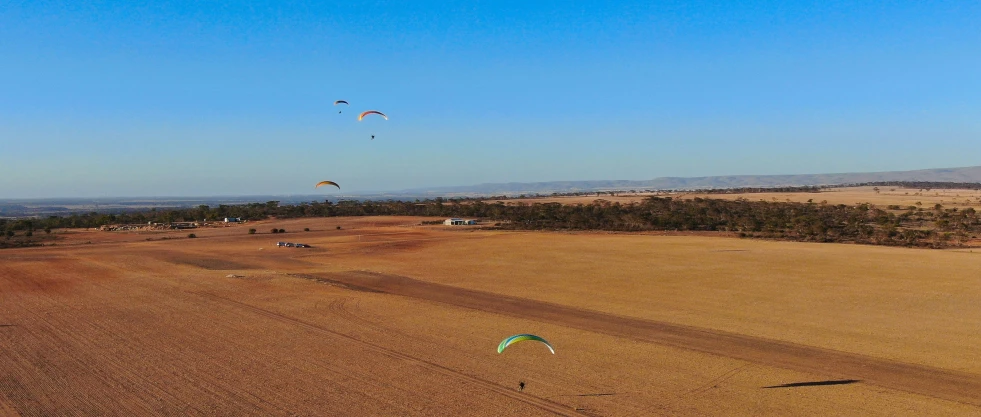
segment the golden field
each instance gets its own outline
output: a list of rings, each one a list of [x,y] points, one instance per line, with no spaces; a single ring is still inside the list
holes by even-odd
[[[980,415],[981,389],[981,252],[762,241],[709,236],[661,236],[646,234],[506,232],[419,224],[428,218],[365,217],[265,221],[225,228],[176,232],[58,231],[58,246],[0,250],[0,415],[104,414],[121,415],[584,415],[588,416],[693,415]],[[515,333],[535,333],[551,341],[557,353],[530,341],[496,353],[498,341]],[[303,242],[314,248],[277,248],[276,241]],[[838,192],[820,193],[830,204]],[[287,234],[269,234],[271,227],[287,229]],[[518,393],[518,380],[528,384]]]
[[[872,204],[884,209],[890,205],[897,205],[904,209],[913,206],[928,209],[940,204],[947,208],[961,208],[972,207],[981,208],[981,191],[966,189],[921,189],[883,186],[876,192],[872,186],[821,189],[817,193],[798,192],[733,193],[729,194],[715,193],[680,192],[674,193],[663,192],[651,193],[617,193],[614,197],[607,194],[602,195],[519,198],[504,200],[488,200],[488,202],[501,201],[507,203],[523,202],[530,204],[534,203],[557,202],[565,204],[589,204],[598,200],[602,200],[624,204],[641,201],[652,196],[687,199],[700,198],[733,200],[742,198],[751,201],[788,202],[806,202],[853,205],[860,204]]]

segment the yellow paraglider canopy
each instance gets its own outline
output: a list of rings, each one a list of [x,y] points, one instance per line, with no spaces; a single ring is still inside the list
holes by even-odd
[[[332,181],[322,181],[318,183],[317,183],[315,187],[316,188],[318,188],[325,185],[332,185],[340,189],[340,186],[336,183]]]

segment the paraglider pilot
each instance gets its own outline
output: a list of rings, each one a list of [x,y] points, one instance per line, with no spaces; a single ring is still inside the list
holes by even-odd
[[[523,390],[525,386],[525,382],[523,381],[519,381],[519,385],[518,383],[519,388],[519,392],[523,391]]]

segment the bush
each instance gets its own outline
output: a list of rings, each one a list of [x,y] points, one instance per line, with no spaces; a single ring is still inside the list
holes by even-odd
[[[337,230],[341,230],[341,226],[337,226],[336,228]]]
[[[271,228],[271,233],[275,233],[274,234],[279,232],[279,230],[275,228],[273,228],[272,230]]]
[[[49,227],[46,227],[43,229],[46,234],[50,234],[52,231],[53,230]]]
[[[305,232],[309,232],[310,230],[309,228],[305,228],[303,229]]]
[[[24,236],[30,237],[33,236],[33,232],[29,230],[26,232],[25,232]]]
[[[191,238],[196,238],[196,235],[193,233],[191,233],[186,237]]]
[[[251,228],[248,230],[248,234],[254,234],[256,233],[256,229],[255,228]]]
[[[278,229],[278,233],[286,233],[286,230],[284,229]]]

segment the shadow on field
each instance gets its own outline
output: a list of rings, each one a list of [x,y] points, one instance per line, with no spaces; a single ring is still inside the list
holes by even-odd
[[[782,388],[788,388],[801,387],[816,386],[839,385],[844,385],[856,383],[862,380],[848,379],[846,380],[835,380],[819,381],[801,382],[770,386],[762,387],[763,389]]]

